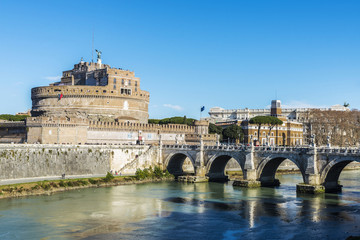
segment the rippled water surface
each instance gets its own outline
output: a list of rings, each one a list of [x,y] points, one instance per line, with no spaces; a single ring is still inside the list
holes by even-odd
[[[318,196],[296,194],[296,183],[302,182],[301,175],[283,175],[278,177],[283,184],[277,188],[269,188],[247,189],[232,187],[231,182],[229,184],[211,183],[188,184],[182,183],[158,183],[120,186],[108,188],[95,188],[71,191],[50,196],[40,196],[17,199],[8,199],[0,200],[0,239],[208,239],[344,239],[351,235],[360,236],[360,170],[343,172],[340,181],[344,186],[342,194],[326,194]]]

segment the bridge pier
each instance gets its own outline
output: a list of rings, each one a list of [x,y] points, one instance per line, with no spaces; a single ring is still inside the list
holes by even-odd
[[[195,176],[201,177],[205,177],[206,172],[206,168],[203,166],[196,166],[194,167],[195,171]]]
[[[178,176],[177,180],[181,182],[195,183],[204,182],[208,182],[208,178],[205,176],[206,172],[206,168],[203,166],[194,166],[195,174],[194,176]]]
[[[307,193],[314,194],[323,193],[325,192],[325,188],[324,186],[320,184],[320,175],[318,174],[305,174],[305,183],[303,183],[297,184],[296,189],[297,192],[300,193]]]
[[[325,187],[322,185],[313,185],[301,183],[296,185],[296,189],[297,193],[304,193],[315,194],[324,193],[325,191]]]
[[[244,169],[244,180],[238,180],[234,181],[233,186],[236,186],[248,188],[254,188],[261,187],[261,182],[257,180],[257,178],[256,169],[251,169],[251,168],[249,169]],[[252,167],[252,165],[249,166]]]

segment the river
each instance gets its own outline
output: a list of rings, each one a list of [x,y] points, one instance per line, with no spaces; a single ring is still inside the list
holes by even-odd
[[[344,239],[351,235],[360,236],[360,170],[343,171],[340,180],[344,186],[342,194],[325,194],[317,196],[296,194],[296,183],[302,182],[301,175],[295,174],[277,176],[283,184],[276,188],[245,189],[231,186],[231,183],[203,183],[193,184],[170,182],[128,185],[105,188],[93,188],[69,191],[48,196],[37,196],[15,199],[0,199],[0,239],[158,239],[295,239]]]

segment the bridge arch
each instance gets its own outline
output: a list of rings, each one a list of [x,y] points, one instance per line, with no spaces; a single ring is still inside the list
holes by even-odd
[[[195,160],[186,152],[176,152],[178,153],[173,153],[168,156],[165,161],[165,166],[169,173],[174,175],[175,177],[180,176],[184,174],[183,167],[184,163],[187,158],[190,159],[191,162],[193,167],[195,166]]]
[[[345,158],[338,158],[331,161],[327,164],[321,172],[320,180],[325,189],[326,192],[340,192],[343,185],[339,185],[339,178],[341,173],[345,167],[353,161],[360,162],[359,158],[353,157],[347,157]]]
[[[279,155],[281,156],[270,156],[263,159],[259,164],[257,168],[257,171],[258,179],[261,183],[262,186],[279,186],[280,184],[279,180],[274,178],[277,170],[282,162],[286,160],[289,160],[295,164],[300,171],[302,175],[304,181],[305,183],[305,173],[306,167],[305,167],[299,162],[295,159],[290,158],[287,156],[283,156]]]
[[[229,180],[227,175],[225,173],[225,169],[228,162],[233,158],[239,165],[243,173],[244,165],[245,161],[241,161],[241,157],[237,156],[236,154],[228,153],[218,153],[211,157],[206,166],[206,171],[208,178],[209,176],[209,181],[221,181],[221,182]]]

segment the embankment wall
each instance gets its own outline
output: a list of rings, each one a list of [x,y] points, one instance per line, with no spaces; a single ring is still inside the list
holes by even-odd
[[[98,146],[94,145],[65,145],[33,144],[4,144],[0,146],[0,180],[7,179],[30,178],[34,177],[61,176],[62,174],[71,175],[94,175],[105,174],[111,170],[121,171],[121,173],[134,174],[137,168],[143,168],[151,166],[155,164],[158,156],[158,151],[156,147],[132,145]]]

